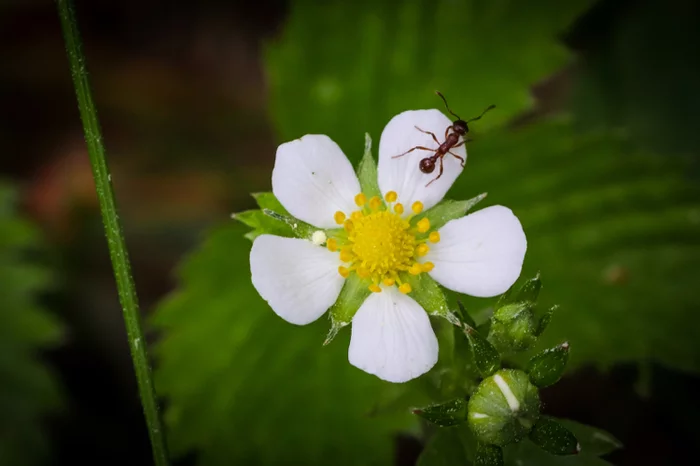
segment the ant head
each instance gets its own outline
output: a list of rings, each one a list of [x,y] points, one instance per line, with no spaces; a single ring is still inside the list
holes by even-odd
[[[459,135],[463,136],[467,134],[469,130],[467,123],[463,120],[458,120],[454,122],[452,127],[453,131]]]
[[[435,163],[433,159],[429,157],[422,159],[419,164],[419,169],[420,167],[421,172],[428,174],[432,173],[434,171],[435,167]]]

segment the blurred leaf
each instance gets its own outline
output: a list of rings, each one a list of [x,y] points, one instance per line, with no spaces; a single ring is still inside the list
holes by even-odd
[[[5,184],[0,182],[0,294],[2,301],[0,308],[0,464],[23,466],[43,464],[49,457],[48,443],[41,429],[41,422],[44,416],[58,408],[60,404],[58,388],[53,376],[37,357],[36,353],[42,349],[56,343],[60,335],[59,326],[37,302],[38,295],[47,290],[51,283],[51,276],[48,270],[34,259],[32,255],[40,251],[41,241],[38,232],[31,224],[17,217],[15,210],[15,191]]]
[[[437,430],[427,443],[417,462],[417,466],[444,466],[467,465],[471,464],[466,453],[468,449],[464,446],[466,443],[462,437],[470,435],[466,426],[458,426],[460,427],[441,428]],[[470,442],[475,445],[475,441]]]
[[[393,116],[405,110],[424,108],[443,108],[443,104],[434,93],[436,89],[442,91],[453,110],[465,118],[475,116],[492,103],[498,107],[471,128],[475,132],[504,123],[531,106],[530,85],[559,69],[569,61],[569,52],[557,42],[558,37],[594,0],[574,0],[567,2],[518,2],[463,0],[416,1],[396,2],[387,0],[358,2],[298,0],[292,2],[290,15],[281,38],[268,48],[266,61],[271,90],[272,117],[281,141],[291,140],[306,134],[327,134],[340,145],[352,161],[359,161],[362,135],[368,130],[377,141],[382,129]]]
[[[183,264],[179,274],[181,283],[178,290],[156,310],[154,322],[165,334],[157,349],[159,361],[156,379],[158,391],[169,400],[166,415],[171,444],[179,455],[193,449],[200,449],[199,465],[259,464],[327,464],[331,457],[335,464],[388,464],[392,455],[392,433],[416,422],[409,412],[387,416],[369,416],[384,387],[391,386],[350,365],[347,360],[349,332],[341,332],[331,346],[321,346],[329,324],[325,317],[311,325],[300,327],[282,321],[262,300],[251,285],[248,261],[250,244],[242,238],[243,228],[230,224],[213,232],[202,247]]]
[[[472,150],[472,163],[452,189],[451,196],[457,198],[488,190],[490,203],[510,206],[521,221],[529,242],[523,270],[524,277],[541,270],[546,277],[547,292],[538,298],[543,309],[553,302],[561,305],[539,342],[542,347],[552,347],[565,337],[576,350],[571,356],[569,367],[588,362],[601,366],[649,358],[675,368],[692,371],[700,371],[700,341],[695,330],[700,323],[696,295],[700,254],[700,186],[689,175],[691,160],[681,157],[665,157],[641,151],[623,136],[606,132],[579,134],[567,120],[551,120],[517,131],[505,132],[480,140],[478,152]],[[460,296],[468,308],[481,308],[478,300]]]
[[[600,456],[606,455],[623,447],[622,443],[612,435],[604,430],[570,420],[566,419],[558,419],[559,422],[575,434],[581,446],[581,451],[586,454]]]

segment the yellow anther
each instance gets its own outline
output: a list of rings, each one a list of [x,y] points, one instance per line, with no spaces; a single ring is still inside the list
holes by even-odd
[[[386,202],[392,203],[396,201],[398,197],[397,193],[394,191],[390,191],[386,193],[385,198]]]
[[[360,211],[355,211],[351,213],[351,219],[354,221],[356,221],[360,219],[364,216],[362,212]]]
[[[419,232],[423,233],[427,232],[430,228],[430,222],[428,218],[422,218],[417,224],[417,228]]]
[[[394,207],[394,212],[399,215],[403,214],[404,210],[404,208],[402,204],[401,203],[397,203]]]
[[[370,276],[370,272],[366,267],[360,266],[357,270],[357,275],[361,278],[367,278]]]
[[[337,211],[334,215],[334,219],[336,223],[336,224],[341,225],[343,224],[346,218],[346,214],[341,211]]]
[[[333,252],[337,251],[338,243],[337,245],[337,240],[333,238],[329,238],[331,239],[328,239],[326,244],[329,251]]]
[[[404,283],[399,287],[399,291],[404,294],[407,294],[411,292],[411,287],[408,283]]]
[[[418,275],[423,271],[420,263],[414,263],[408,270],[410,274],[414,275]]]
[[[386,278],[383,280],[383,284],[386,286],[393,286],[395,283],[395,279],[393,278]]]
[[[426,255],[429,251],[429,247],[424,243],[419,245],[418,245],[416,249],[416,254],[421,257]]]
[[[344,223],[344,228],[348,233],[352,231],[354,227],[354,225],[352,221],[350,220],[346,220]]]
[[[413,212],[416,214],[418,214],[422,212],[424,207],[422,202],[418,201],[415,201],[412,205],[411,207]]]
[[[434,231],[429,234],[429,241],[433,243],[438,243],[440,240],[440,236],[439,232],[435,231]]]
[[[378,293],[382,291],[381,286],[380,288],[377,284],[373,284],[368,287],[370,291],[371,291],[374,293]]]
[[[343,278],[347,278],[349,276],[350,272],[351,271],[347,268],[343,266],[339,266],[338,268],[338,272]]]
[[[350,262],[353,260],[353,256],[352,252],[350,248],[345,247],[341,250],[340,255],[340,260],[344,262]]]
[[[366,196],[362,193],[360,193],[356,195],[354,199],[355,203],[358,207],[361,207],[365,205],[367,201]]]
[[[370,199],[369,203],[370,209],[375,210],[379,209],[379,206],[380,208],[382,202],[380,197],[376,196],[375,196]]]
[[[425,272],[429,272],[433,270],[434,268],[434,264],[431,262],[426,262],[422,264],[421,265],[422,271]]]

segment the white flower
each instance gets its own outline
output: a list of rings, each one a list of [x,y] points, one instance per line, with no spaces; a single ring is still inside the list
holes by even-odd
[[[520,223],[510,210],[501,206],[493,206],[449,222],[437,231],[431,231],[429,219],[410,224],[413,216],[438,204],[463,169],[460,160],[448,154],[444,159],[444,173],[436,180],[440,163],[433,174],[424,174],[419,169],[419,160],[433,154],[423,150],[415,150],[399,158],[392,158],[416,146],[438,147],[432,137],[416,128],[432,132],[441,140],[451,121],[438,110],[405,111],[394,117],[383,131],[379,145],[378,182],[383,198],[366,199],[352,166],[336,143],[325,135],[309,135],[279,146],[272,175],[273,194],[294,217],[325,231],[311,241],[263,234],[255,239],[250,256],[252,283],[278,316],[294,324],[303,325],[315,321],[336,301],[347,277],[354,274],[369,281],[371,293],[353,317],[349,361],[358,368],[391,382],[406,382],[432,369],[438,358],[438,343],[426,312],[411,296],[411,286],[400,277],[427,273],[445,288],[479,297],[491,297],[505,292],[519,276],[526,249],[526,239]],[[466,149],[462,146],[451,150],[465,160]]]

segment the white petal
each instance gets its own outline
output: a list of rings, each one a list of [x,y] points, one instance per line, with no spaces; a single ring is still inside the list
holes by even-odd
[[[338,255],[305,240],[279,237],[271,235],[261,235],[254,240],[250,256],[250,262],[253,285],[261,296],[266,300],[275,313],[288,322],[299,325],[305,325],[318,319],[337,299],[344,281],[336,269],[340,264]]]
[[[418,303],[408,296],[400,293],[395,287],[385,288],[381,293],[372,293],[365,301],[353,318],[349,356],[349,363],[386,381],[398,383],[405,382],[423,374],[433,367],[438,357],[438,343],[427,314]]]
[[[378,183],[383,194],[389,191],[396,191],[400,202],[408,207],[415,201],[421,201],[426,209],[432,207],[441,200],[462,171],[461,161],[448,153],[443,159],[444,171],[441,177],[426,187],[429,182],[439,175],[439,160],[433,173],[427,175],[419,170],[420,159],[433,155],[433,152],[417,149],[399,158],[391,158],[407,151],[416,146],[422,146],[433,149],[439,146],[430,135],[420,132],[416,127],[434,133],[440,143],[444,142],[446,128],[452,125],[452,121],[437,109],[407,111],[397,115],[387,124],[382,133],[379,146]],[[464,145],[451,150],[466,161],[466,149]]]
[[[493,206],[481,210],[462,218],[450,221],[439,230],[441,240],[431,248],[424,260],[433,262],[435,268],[429,273],[433,278],[448,289],[478,297],[491,297],[503,293],[516,281],[520,274],[527,246],[527,241],[520,222],[510,209],[502,206]]]
[[[326,135],[306,135],[299,139],[282,144],[277,149],[275,164],[272,175],[272,183],[273,193],[287,210],[294,216],[312,225],[322,228],[337,228],[333,215],[340,210],[348,215],[355,209],[354,198],[360,191],[360,185],[352,166],[338,145]]]

